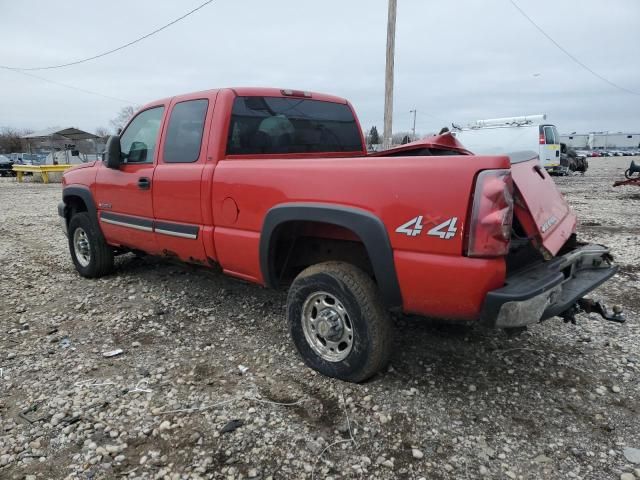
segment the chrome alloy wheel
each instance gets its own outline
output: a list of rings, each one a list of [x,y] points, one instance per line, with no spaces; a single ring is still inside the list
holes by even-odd
[[[90,245],[88,237],[85,231],[81,228],[76,228],[74,232],[73,237],[74,252],[77,260],[79,264],[83,267],[87,267],[91,260],[91,256]]]
[[[302,306],[302,327],[306,340],[315,353],[325,360],[331,362],[339,362],[346,358],[352,350],[354,338],[353,326],[346,310],[342,303],[333,295],[325,292],[315,292],[309,296]]]

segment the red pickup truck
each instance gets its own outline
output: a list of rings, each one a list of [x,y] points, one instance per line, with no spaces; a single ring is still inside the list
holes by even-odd
[[[109,274],[115,255],[132,251],[170,257],[205,266],[219,266],[226,274],[273,288],[288,286],[287,312],[292,339],[307,365],[326,375],[352,381],[364,381],[387,364],[392,346],[390,311],[453,320],[473,320],[497,328],[519,328],[557,315],[570,317],[580,298],[616,273],[607,247],[581,244],[576,239],[576,217],[532,152],[503,156],[474,156],[448,133],[368,156],[361,128],[351,104],[342,98],[303,91],[259,88],[229,88],[189,94],[152,102],[141,109],[118,136],[110,137],[104,160],[75,167],[65,172],[59,214],[68,237],[71,256],[78,273],[89,278]]]

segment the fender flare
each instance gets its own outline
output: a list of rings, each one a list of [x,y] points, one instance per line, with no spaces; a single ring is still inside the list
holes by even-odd
[[[288,203],[272,207],[265,216],[261,233],[259,249],[261,270],[265,284],[271,288],[277,288],[279,283],[274,263],[275,257],[274,252],[275,240],[280,226],[291,221],[306,221],[326,223],[336,225],[351,230],[361,239],[369,256],[380,292],[385,305],[392,310],[400,310],[402,306],[402,298],[393,257],[393,252],[385,226],[377,216],[368,211],[357,208],[315,203]]]
[[[82,199],[86,206],[88,212],[100,232],[96,206],[93,197],[89,188],[85,186],[72,185],[64,188],[62,194],[63,202],[65,205],[65,219],[66,217],[66,211],[68,199],[69,197],[76,196]]]

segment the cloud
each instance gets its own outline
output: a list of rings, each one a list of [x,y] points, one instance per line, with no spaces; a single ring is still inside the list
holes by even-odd
[[[321,91],[346,97],[355,105],[364,127],[382,127],[387,0],[303,2],[297,1],[219,0],[163,32],[111,56],[64,69],[33,72],[45,78],[140,103],[191,91],[228,86],[258,85]],[[577,66],[547,40],[505,0],[441,2],[399,1],[397,24],[394,130],[408,130],[412,122],[411,109],[417,109],[417,130],[435,131],[448,122],[545,112],[561,131],[615,130],[640,131],[640,97],[617,91]],[[117,1],[89,4],[77,0],[55,3],[40,1],[3,3],[2,36],[12,41],[0,43],[0,64],[27,66],[70,61],[104,51],[131,40],[179,16],[202,2],[195,0],[187,2]],[[518,4],[553,38],[596,71],[620,85],[640,92],[640,71],[635,51],[640,43],[640,3],[626,0],[604,6],[594,0],[566,2],[518,0]],[[37,129],[57,125],[71,125],[90,130],[107,123],[123,104],[51,84],[0,69],[0,124]]]

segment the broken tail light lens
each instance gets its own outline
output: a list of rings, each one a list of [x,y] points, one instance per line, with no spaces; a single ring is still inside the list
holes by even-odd
[[[471,215],[468,223],[470,227],[467,240],[467,256],[472,257],[494,257],[507,255],[509,248],[513,216],[513,181],[509,170],[484,170],[477,175]]]

